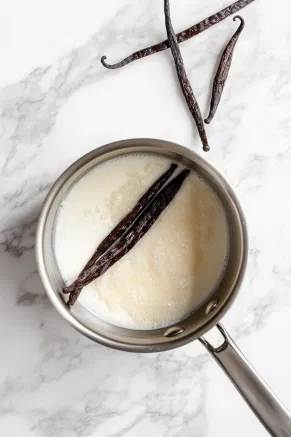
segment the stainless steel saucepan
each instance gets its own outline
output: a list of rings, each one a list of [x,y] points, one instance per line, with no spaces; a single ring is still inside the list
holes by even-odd
[[[113,143],[92,151],[77,161],[64,172],[52,187],[44,203],[39,220],[36,242],[36,253],[39,273],[50,300],[64,319],[80,332],[94,341],[112,348],[133,352],[161,352],[181,346],[197,339],[201,342],[220,365],[270,434],[276,437],[291,437],[291,416],[241,353],[219,321],[229,309],[238,292],[246,267],[248,244],[245,219],[237,198],[230,186],[214,168],[196,154],[181,146],[160,140],[146,139],[133,139]],[[126,329],[112,325],[94,316],[77,303],[71,310],[67,308],[62,294],[63,282],[54,256],[54,226],[58,207],[74,183],[93,167],[104,161],[121,155],[142,152],[157,154],[173,159],[192,169],[208,182],[220,198],[227,216],[230,236],[230,254],[225,273],[216,289],[200,308],[177,325],[166,328],[146,331]],[[202,336],[208,331],[216,326],[223,337],[223,343],[218,347],[213,346]]]

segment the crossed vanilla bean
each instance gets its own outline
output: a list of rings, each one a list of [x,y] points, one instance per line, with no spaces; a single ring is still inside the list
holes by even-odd
[[[236,13],[240,10],[244,8],[255,0],[240,0],[235,2],[227,7],[196,24],[177,34],[177,40],[179,44],[201,33],[224,20],[230,16]],[[117,69],[122,67],[132,62],[137,60],[168,49],[170,47],[169,40],[165,40],[165,41],[137,51],[116,64],[108,64],[106,61],[107,57],[102,55],[101,62],[103,66],[109,69]]]
[[[209,151],[210,149],[208,142],[203,120],[199,106],[194,94],[189,80],[185,69],[183,59],[180,51],[178,42],[171,21],[169,0],[165,0],[164,3],[165,21],[168,39],[170,47],[174,60],[178,78],[180,85],[182,91],[190,111],[195,121],[203,146],[203,151]]]

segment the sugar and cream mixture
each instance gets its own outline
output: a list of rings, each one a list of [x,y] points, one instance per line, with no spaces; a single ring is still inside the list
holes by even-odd
[[[199,307],[214,289],[224,270],[228,254],[228,230],[225,215],[218,198],[205,182],[193,172],[186,179],[174,199],[143,238],[137,243],[135,247],[103,275],[84,288],[78,300],[81,305],[104,320],[119,326],[140,329],[151,329],[167,326],[180,320]],[[66,285],[74,281],[99,244],[125,215],[132,209],[139,199],[170,165],[169,159],[153,155],[134,154],[110,160],[97,166],[76,183],[62,203],[57,217],[55,229],[55,252],[58,265]]]

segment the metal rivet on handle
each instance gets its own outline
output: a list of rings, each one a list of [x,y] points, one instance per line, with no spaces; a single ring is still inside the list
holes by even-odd
[[[185,330],[185,328],[182,328],[178,326],[174,326],[176,327],[172,327],[165,331],[164,336],[165,337],[174,337],[178,335],[183,333]]]
[[[214,300],[210,302],[209,302],[207,306],[206,305],[205,314],[207,315],[209,314],[217,308],[218,304],[218,300]]]

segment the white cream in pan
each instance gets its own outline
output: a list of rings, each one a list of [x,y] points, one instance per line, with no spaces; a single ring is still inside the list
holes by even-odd
[[[114,265],[102,276],[84,288],[78,300],[86,309],[109,322],[122,327],[141,329],[151,329],[167,326],[180,320],[199,307],[214,289],[224,270],[228,254],[228,231],[226,219],[219,199],[206,183],[193,172],[187,178],[171,203],[161,215],[152,227],[130,252]],[[66,284],[73,282],[100,243],[124,216],[132,209],[139,199],[170,165],[169,159],[154,155],[135,154],[108,161],[97,166],[76,183],[62,203],[57,218],[55,230],[55,252],[58,266]]]

